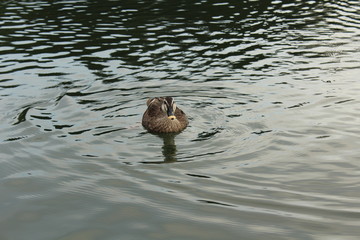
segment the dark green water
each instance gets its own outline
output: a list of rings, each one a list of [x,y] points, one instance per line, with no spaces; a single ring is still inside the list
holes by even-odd
[[[360,95],[360,2],[347,0],[298,1],[139,1],[82,0],[78,1],[1,1],[0,9],[0,240],[65,240],[212,239],[357,239],[360,235]],[[156,96],[172,96],[189,117],[191,125],[177,136],[159,136],[148,133],[141,126],[141,117],[146,108],[146,98]]]

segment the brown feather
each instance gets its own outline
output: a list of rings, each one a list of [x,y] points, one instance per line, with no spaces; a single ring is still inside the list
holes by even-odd
[[[151,132],[160,133],[174,133],[179,132],[186,128],[188,124],[188,120],[186,115],[180,108],[176,107],[174,114],[176,117],[176,119],[172,120],[168,118],[167,113],[163,111],[162,105],[167,103],[164,103],[165,98],[161,97],[156,97],[158,98],[149,99],[147,102],[148,107],[143,116],[142,120],[142,124],[144,128]],[[166,102],[169,104],[173,103],[173,99],[169,97],[166,97]]]

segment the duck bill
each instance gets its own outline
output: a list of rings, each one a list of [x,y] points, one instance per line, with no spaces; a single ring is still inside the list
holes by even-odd
[[[173,112],[172,109],[169,109],[167,113],[168,117],[168,119],[172,120],[176,119],[176,117]]]

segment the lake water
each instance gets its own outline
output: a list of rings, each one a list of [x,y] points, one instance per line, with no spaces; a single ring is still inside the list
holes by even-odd
[[[360,3],[356,0],[280,1],[231,1],[137,1],[95,0],[29,1],[1,1],[0,8],[0,240],[48,239],[69,240],[210,239],[360,239],[360,226]],[[142,128],[141,121],[147,98],[157,96],[172,96],[190,119],[189,127],[177,135],[153,135]]]

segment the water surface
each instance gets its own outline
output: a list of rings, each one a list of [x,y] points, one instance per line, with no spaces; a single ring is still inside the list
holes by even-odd
[[[67,239],[346,239],[357,239],[360,234],[360,165],[359,161],[360,73],[360,3],[351,0],[285,1],[115,1],[4,1],[0,3],[0,173],[1,208],[0,239]],[[141,119],[147,97],[172,96],[190,119],[189,128],[177,135],[153,135],[142,128]]]

